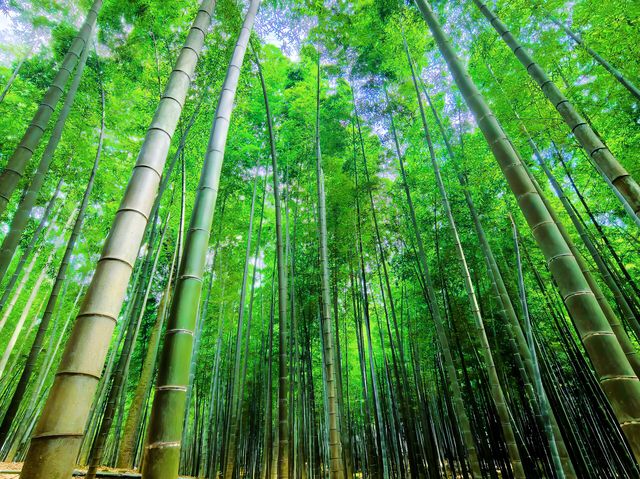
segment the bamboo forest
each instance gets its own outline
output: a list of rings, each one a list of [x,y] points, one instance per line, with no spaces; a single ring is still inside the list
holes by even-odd
[[[0,478],[290,479],[579,479],[640,478],[640,6],[639,0],[0,0]]]

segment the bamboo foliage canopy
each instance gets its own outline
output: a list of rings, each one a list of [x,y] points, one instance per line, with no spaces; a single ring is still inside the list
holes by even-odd
[[[198,478],[579,478],[640,477],[640,56],[640,5],[613,0],[411,1],[136,0],[20,0],[0,5],[0,383],[0,470],[18,471],[23,479],[68,479],[73,474],[153,479]]]

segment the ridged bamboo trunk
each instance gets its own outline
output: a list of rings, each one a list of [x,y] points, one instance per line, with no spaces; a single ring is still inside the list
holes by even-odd
[[[636,324],[636,318],[622,294],[619,286],[611,276],[610,272],[579,219],[572,205],[559,184],[544,161],[534,141],[529,137],[529,143],[539,164],[543,170],[571,220],[579,235],[593,259],[602,277],[612,293],[627,321],[632,325]],[[640,375],[640,358],[627,333],[601,292],[597,292],[600,288],[591,276],[591,272],[585,272],[585,276],[597,298],[602,298],[599,302],[628,360],[636,375]],[[588,271],[586,264],[581,268]],[[580,263],[585,261],[577,258]]]
[[[599,64],[604,68],[635,97],[637,101],[640,101],[640,90],[631,80],[626,77],[593,49],[586,45],[582,37],[574,32],[568,27],[555,18],[551,18],[551,20],[554,24],[562,29],[576,44],[580,46]]]
[[[78,63],[82,52],[88,45],[91,33],[96,23],[98,13],[102,5],[102,0],[94,0],[85,20],[64,58],[58,71],[42,100],[32,120],[15,151],[9,159],[4,169],[0,174],[0,216],[5,212],[8,202],[23,176],[27,166],[38,146],[57,104],[62,96],[66,84],[73,70]]]
[[[63,183],[63,178],[60,178],[53,194],[48,202],[41,219],[33,234],[29,243],[23,251],[8,282],[4,288],[4,291],[0,300],[0,311],[4,310],[4,307],[11,294],[16,283],[29,256],[32,252],[37,242],[40,238],[40,235],[46,226],[57,199],[59,197]],[[55,224],[55,217],[48,226]],[[2,328],[3,322],[0,320],[0,331]]]
[[[547,437],[554,467],[559,478],[565,477],[571,479],[575,478],[575,471],[553,411],[551,410],[547,396],[541,384],[534,390],[532,381],[540,375],[539,368],[533,357],[535,352],[531,350],[525,337],[496,261],[479,218],[464,175],[458,173],[458,178],[468,206],[486,263],[489,277],[496,298],[501,308],[498,312],[507,327],[509,332],[513,350],[516,354],[516,361],[526,388],[526,393],[532,403],[535,413],[539,415]],[[455,155],[437,111],[434,106],[426,89],[423,84],[423,90],[441,134],[450,159],[456,159]]]
[[[322,165],[320,134],[320,56],[318,52],[317,67],[316,106],[315,141],[316,153],[316,176],[318,215],[318,229],[321,276],[321,299],[322,333],[323,337],[325,378],[327,403],[325,407],[328,416],[329,450],[329,470],[331,479],[344,479],[344,474],[340,422],[336,382],[336,355],[333,344],[333,322],[331,306],[328,257],[327,236],[326,201],[324,175]]]
[[[137,443],[138,432],[140,427],[143,414],[144,403],[152,384],[158,350],[163,326],[167,311],[173,284],[172,280],[176,259],[177,247],[174,252],[169,271],[169,276],[157,310],[156,317],[148,343],[141,371],[128,413],[120,443],[117,465],[118,468],[129,469],[134,466],[134,455]]]
[[[165,234],[169,223],[170,213],[168,213],[153,258],[153,264],[149,272],[142,277],[146,284],[140,305],[131,311],[132,316],[137,313],[137,318],[132,318],[126,333],[118,362],[107,397],[105,409],[90,451],[86,479],[95,479],[98,467],[102,462],[109,433],[117,411],[118,403],[124,395],[127,379],[127,374],[141,324],[146,311],[146,307],[153,283],[153,278],[157,269],[158,263],[162,250]],[[152,255],[152,249],[147,254]]]
[[[24,447],[29,438],[30,432],[39,411],[37,408],[44,387],[52,365],[55,360],[61,344],[65,338],[65,334],[75,312],[76,307],[84,288],[80,287],[75,300],[55,343],[53,347],[54,334],[50,338],[50,343],[43,366],[40,371],[26,411],[14,435],[12,444],[6,455],[5,460],[9,462],[14,462],[17,460],[16,456],[20,450]]]
[[[212,15],[214,0],[203,0],[195,20],[169,79],[164,93],[147,134],[123,199],[121,203],[67,345],[43,411],[34,432],[21,477],[31,479],[67,479],[71,473],[80,447],[93,396],[98,384],[114,329],[122,304],[162,174],[171,140],[179,118]]]
[[[39,164],[32,180],[25,192],[12,219],[9,231],[4,239],[0,248],[0,282],[3,279],[11,262],[29,219],[31,213],[45,180],[63,132],[64,127],[77,93],[90,49],[88,43],[83,50],[63,105]]]
[[[13,420],[17,412],[41,352],[45,335],[54,312],[61,290],[66,278],[66,274],[76,242],[79,237],[93,187],[101,155],[105,130],[105,101],[104,90],[101,89],[101,123],[96,155],[74,224],[62,259],[40,323],[23,371],[13,394],[0,428],[0,444],[4,444]],[[82,61],[87,59],[84,53]]]
[[[469,461],[474,479],[482,477],[478,455],[468,416],[465,409],[460,386],[448,338],[445,331],[443,321],[438,304],[426,256],[421,230],[418,223],[409,186],[407,180],[403,157],[401,152],[394,121],[391,124],[393,137],[400,168],[402,183],[406,198],[412,227],[416,242],[419,262],[422,269],[421,273],[424,286],[425,298],[428,304],[431,315],[433,319],[438,340],[443,357],[449,389],[451,393],[454,410],[462,439]]]
[[[488,143],[547,261],[548,267],[557,283],[564,302],[574,321],[577,331],[590,358],[601,387],[607,397],[636,458],[640,459],[640,383],[623,352],[598,302],[568,245],[535,187],[512,145],[451,46],[447,37],[426,0],[416,1],[453,76]]]
[[[500,424],[507,448],[513,475],[518,479],[525,479],[525,474],[510,417],[511,415],[498,376],[493,357],[484,326],[484,322],[480,310],[462,246],[459,237],[457,228],[449,202],[435,154],[413,63],[411,59],[406,41],[403,38],[405,50],[410,67],[415,91],[432,166],[441,198],[449,224],[461,270],[465,290],[469,303],[473,318],[477,336],[487,372],[490,392],[492,399],[500,420]]]
[[[633,219],[636,223],[640,214],[640,187],[624,168],[600,139],[588,123],[559,89],[546,73],[495,14],[491,12],[481,0],[472,0],[505,43],[512,51],[531,77],[540,87],[544,95],[560,114],[587,154],[593,161],[602,175],[606,177],[630,205],[635,215]]]
[[[167,325],[163,349],[158,369],[158,379],[148,429],[142,472],[145,479],[175,478],[178,472],[185,406],[191,355],[193,347],[193,337],[202,286],[202,279],[217,196],[231,114],[241,68],[252,28],[259,5],[259,0],[252,0],[239,35],[221,92],[213,124],[190,222],[184,244],[184,250]]]

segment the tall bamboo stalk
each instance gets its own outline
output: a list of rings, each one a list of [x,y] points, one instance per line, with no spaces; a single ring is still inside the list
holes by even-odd
[[[67,479],[71,473],[81,443],[93,396],[100,378],[113,331],[117,320],[158,187],[172,137],[178,121],[212,15],[214,0],[203,0],[176,64],[170,76],[164,93],[147,134],[130,180],[76,321],[41,416],[36,427],[22,473],[22,478],[37,479]]]
[[[39,326],[24,368],[8,407],[7,412],[0,427],[0,444],[4,444],[12,422],[17,412],[41,352],[45,335],[54,312],[59,296],[60,291],[66,279],[66,274],[76,242],[80,235],[98,167],[102,151],[103,141],[105,133],[105,95],[104,90],[100,84],[101,104],[101,124],[96,153],[94,161],[74,224],[72,231],[66,246],[64,254],[62,259]]]
[[[61,138],[66,121],[69,115],[77,93],[90,49],[89,43],[83,50],[63,105],[32,181],[26,189],[11,222],[9,233],[4,239],[0,248],[0,282],[4,278],[29,219],[30,214],[37,200],[40,191],[44,183],[58,145]]]
[[[237,331],[236,335],[235,354],[233,365],[233,375],[231,379],[232,388],[230,409],[229,416],[230,427],[229,438],[227,448],[227,456],[224,471],[224,479],[232,479],[237,457],[237,446],[239,439],[240,418],[238,416],[242,403],[241,386],[242,343],[244,332],[244,323],[247,285],[252,246],[253,225],[254,221],[259,171],[259,165],[256,165],[256,171],[254,180],[249,219],[247,230],[247,238],[238,312]]]
[[[499,313],[505,321],[513,343],[513,349],[516,353],[516,358],[526,388],[526,392],[533,404],[534,409],[542,421],[549,445],[553,463],[557,475],[572,479],[576,477],[573,465],[553,411],[551,410],[546,392],[537,388],[534,392],[533,382],[540,370],[534,360],[534,354],[526,340],[494,255],[488,241],[469,190],[464,174],[458,174],[458,178],[463,191],[485,259],[490,280],[496,297],[501,307]],[[439,115],[424,85],[423,86],[424,93],[440,132],[450,159],[456,158]],[[544,410],[548,411],[545,416]]]
[[[148,341],[147,348],[141,371],[128,414],[120,443],[117,465],[120,468],[127,469],[134,466],[134,453],[137,442],[137,436],[143,413],[144,401],[149,393],[154,373],[162,329],[170,300],[173,272],[176,262],[177,248],[175,248],[169,270],[169,275],[158,308],[155,321],[152,327],[152,331]]]
[[[252,28],[259,5],[259,0],[252,0],[244,20],[222,88],[201,173],[198,189],[184,245],[184,249],[165,335],[164,345],[159,365],[157,385],[151,412],[142,471],[144,477],[149,479],[174,478],[178,472],[185,405],[194,330],[201,292],[203,274],[220,179],[231,114],[241,68]]]
[[[636,457],[640,459],[640,384],[613,332],[578,263],[541,197],[528,175],[513,146],[457,56],[431,8],[425,0],[415,0],[446,61],[453,76],[488,143],[547,261],[548,266],[557,283],[564,302],[573,319],[577,330],[591,361],[601,386]]]
[[[287,306],[288,302],[288,296],[286,270],[286,264],[282,226],[282,219],[279,177],[272,116],[270,110],[266,88],[259,61],[256,55],[266,113],[269,138],[270,154],[272,161],[272,177],[274,194],[277,274],[278,296],[279,357],[278,406],[278,445],[277,464],[276,468],[271,468],[273,473],[277,473],[278,478],[288,479],[290,471],[290,435],[289,412],[289,380],[288,361],[289,339]]]
[[[327,234],[326,201],[324,175],[322,164],[320,136],[320,55],[318,51],[317,66],[316,100],[315,144],[316,150],[316,175],[318,214],[318,228],[321,276],[321,302],[320,307],[322,323],[322,331],[324,352],[323,357],[324,361],[327,403],[325,409],[328,415],[329,441],[329,467],[331,479],[344,479],[344,473],[339,413],[336,382],[336,355],[333,344],[333,334],[329,277]]]
[[[463,443],[467,454],[474,479],[482,477],[478,455],[468,416],[465,410],[460,386],[450,347],[448,338],[444,329],[444,325],[438,304],[429,267],[427,262],[425,249],[421,231],[417,219],[404,165],[404,159],[401,153],[394,122],[392,122],[392,132],[402,179],[402,184],[405,194],[411,223],[417,246],[418,259],[421,268],[420,275],[425,288],[425,295],[434,324],[438,340],[443,357],[449,389],[451,392],[453,405]]]
[[[103,459],[105,446],[114,418],[118,401],[123,394],[123,390],[126,385],[127,373],[141,324],[146,311],[146,306],[153,283],[153,278],[155,274],[162,249],[164,237],[169,223],[170,213],[168,213],[158,242],[150,272],[142,279],[146,281],[146,288],[142,291],[143,295],[139,308],[135,308],[130,312],[138,317],[133,319],[126,332],[125,338],[113,379],[108,392],[104,413],[90,451],[88,462],[87,479],[95,479],[98,467]]]
[[[526,69],[528,74],[537,82],[544,95],[560,114],[587,154],[593,161],[600,173],[610,181],[614,188],[621,194],[631,207],[635,216],[631,218],[637,223],[640,212],[640,187],[614,156],[593,130],[590,125],[580,114],[541,67],[493,12],[480,0],[472,0],[520,62]]]
[[[406,41],[403,36],[405,50],[410,67],[413,82],[431,162],[438,188],[448,221],[460,266],[465,289],[474,321],[476,335],[479,340],[488,377],[491,396],[500,420],[500,424],[507,447],[513,474],[516,478],[524,479],[525,475],[513,428],[511,424],[510,411],[506,402],[484,326],[484,321],[480,310],[462,246],[446,192],[433,146],[420,91],[413,64]]]
[[[604,68],[640,102],[640,90],[631,80],[624,76],[624,74],[614,67],[606,60],[594,50],[585,43],[581,36],[573,31],[558,19],[551,17],[551,21],[565,32],[575,43],[581,47],[599,64]]]
[[[102,0],[95,0],[87,13],[85,21],[70,46],[51,85],[45,94],[30,124],[4,169],[0,174],[0,216],[5,212],[8,202],[23,176],[26,168],[31,158],[38,146],[57,104],[62,96],[66,84],[73,70],[78,63],[82,52],[87,46],[99,12],[102,5]]]
[[[15,285],[30,254],[32,253],[37,242],[40,238],[40,235],[46,226],[55,205],[57,199],[60,195],[63,183],[63,178],[60,178],[53,194],[47,204],[39,223],[34,232],[29,243],[23,251],[10,278],[4,288],[4,291],[0,300],[0,311],[4,310],[4,307],[12,292]],[[49,229],[55,222],[56,215],[49,225]],[[2,328],[3,322],[0,320],[0,331]]]

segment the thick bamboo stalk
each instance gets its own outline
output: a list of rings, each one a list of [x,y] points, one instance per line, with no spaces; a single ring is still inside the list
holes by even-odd
[[[158,370],[158,379],[149,424],[143,464],[143,474],[147,479],[175,478],[178,472],[190,359],[193,347],[193,337],[211,228],[214,214],[231,114],[241,68],[252,28],[259,5],[259,0],[253,0],[246,15],[222,88],[207,150],[189,226],[185,239],[183,256],[179,271],[166,331],[163,349]]]
[[[69,115],[77,93],[90,49],[88,43],[83,50],[74,74],[73,79],[59,115],[39,164],[32,180],[25,192],[12,219],[9,232],[4,239],[0,248],[0,282],[3,279],[11,262],[29,219],[30,214],[37,200],[40,191],[44,183],[58,145],[61,138],[66,121]]]
[[[46,304],[45,310],[24,368],[8,407],[7,412],[0,426],[0,444],[4,443],[13,419],[17,412],[39,357],[47,329],[54,312],[62,286],[66,278],[66,274],[76,242],[80,235],[98,167],[101,155],[105,130],[105,101],[104,90],[101,88],[101,124],[96,155],[71,234],[68,240],[53,286]]]
[[[610,272],[578,217],[573,206],[565,195],[563,190],[541,156],[536,144],[529,137],[529,143],[539,164],[542,168],[573,224],[595,263],[602,277],[612,293],[625,319],[633,326],[637,326],[637,319],[623,295],[619,286],[612,277]],[[640,374],[640,359],[625,330],[613,311],[608,314],[607,306],[603,306],[603,310],[609,319],[610,324],[636,375]],[[607,301],[602,294],[602,301]]]
[[[593,161],[602,175],[606,177],[630,205],[635,215],[632,219],[637,223],[640,212],[640,187],[593,130],[590,125],[580,114],[541,67],[493,12],[480,0],[472,0],[521,63],[526,69],[528,74],[536,81],[545,96],[560,114],[587,154]]]
[[[125,469],[132,468],[134,460],[134,453],[137,441],[137,436],[143,412],[144,401],[149,392],[153,378],[162,329],[170,300],[173,273],[177,252],[177,247],[174,252],[169,271],[169,276],[157,310],[156,317],[148,342],[147,349],[130,408],[128,414],[120,444],[117,467]]]
[[[122,397],[127,378],[127,373],[141,324],[146,311],[146,306],[153,283],[153,278],[155,274],[162,249],[165,234],[169,223],[170,213],[168,213],[165,222],[156,250],[151,268],[147,276],[143,278],[147,283],[143,293],[140,307],[133,310],[132,314],[138,313],[137,319],[130,324],[128,328],[110,389],[109,389],[104,413],[90,452],[88,463],[87,478],[92,479],[96,477],[97,470],[103,458],[106,441],[114,419],[118,400]]]
[[[488,143],[546,259],[549,268],[558,285],[563,300],[574,321],[577,330],[591,361],[601,386],[636,457],[640,459],[640,383],[623,352],[607,320],[575,258],[539,194],[508,138],[456,54],[430,6],[423,0],[416,1],[453,76]]]
[[[144,142],[128,186],[113,224],[64,353],[53,385],[33,437],[21,477],[32,479],[67,479],[72,469],[81,443],[93,396],[100,378],[113,331],[117,320],[158,187],[172,137],[178,121],[212,15],[214,0],[203,0],[192,27],[177,61]]]
[[[42,100],[32,120],[20,142],[4,169],[0,174],[0,215],[3,214],[12,195],[23,176],[28,163],[36,150],[45,131],[71,73],[78,63],[82,51],[88,44],[90,36],[96,22],[98,14],[102,5],[102,0],[95,0],[88,12],[85,20],[77,35],[74,39],[51,85]]]

